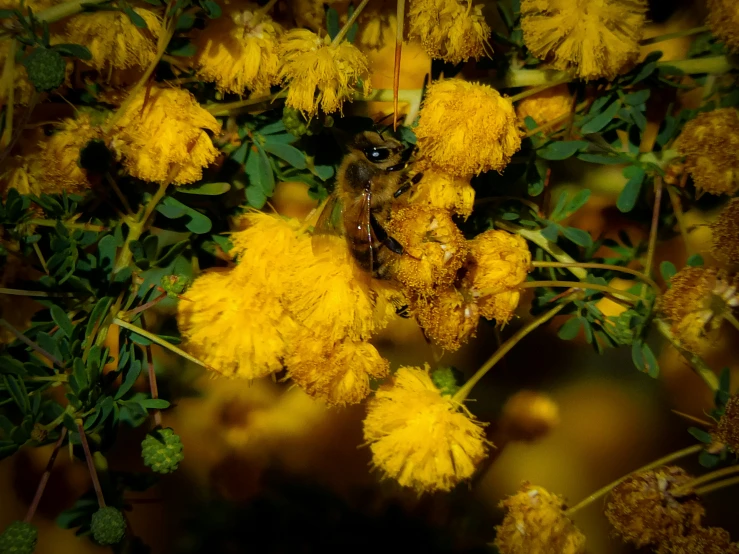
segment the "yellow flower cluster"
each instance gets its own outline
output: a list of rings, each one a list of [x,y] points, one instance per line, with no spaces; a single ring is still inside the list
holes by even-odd
[[[206,131],[216,132],[220,130],[220,124],[214,117],[199,105],[190,92],[181,89],[157,85],[149,89],[142,88],[127,103],[115,123],[111,145],[130,175],[143,180],[158,183],[171,183],[178,185],[192,183],[202,178],[202,169],[216,160],[218,153]]]
[[[409,176],[421,175],[420,181],[412,186],[408,192],[401,198],[413,205],[425,205],[432,208],[450,211],[466,218],[472,213],[475,197],[475,191],[470,182],[471,176],[461,177],[451,175],[434,166],[426,160],[421,159],[414,163]]]
[[[525,481],[519,491],[501,502],[499,506],[507,510],[504,520],[497,528],[495,545],[501,554],[543,554],[547,553],[580,554],[585,552],[585,537],[565,513],[565,504],[563,499],[541,487],[534,486]]]
[[[523,122],[527,116],[534,119],[538,125],[543,125],[562,118],[566,115],[571,113],[573,106],[573,98],[566,83],[545,90],[521,100],[516,107],[517,116]]]
[[[655,552],[658,554],[739,554],[739,543],[731,543],[731,538],[729,532],[722,528],[718,527],[700,527],[693,530],[686,535],[674,537],[668,541],[661,543]]]
[[[483,5],[473,5],[471,1],[453,0],[411,0],[409,4],[408,17],[408,34],[410,39],[418,39],[423,45],[430,57],[440,59],[455,64],[482,57],[486,52],[487,41],[490,36],[490,29],[482,13]]]
[[[697,189],[716,195],[724,194],[733,195],[739,188],[739,111],[734,108],[723,108],[702,113],[686,124],[675,143],[675,147],[681,155],[685,156],[685,167],[690,173]]]
[[[706,21],[713,34],[726,44],[731,50],[735,51],[739,50],[739,4],[733,0],[708,0],[708,16]]]
[[[629,70],[638,59],[639,47],[647,9],[647,0],[521,0],[521,25],[526,45],[536,57],[551,63],[556,69],[572,71],[577,77],[587,80],[602,78],[612,79]]]
[[[374,465],[387,477],[397,480],[400,485],[412,488],[418,493],[450,490],[456,485],[472,476],[477,466],[487,455],[487,444],[482,426],[452,398],[443,396],[434,384],[426,369],[415,367],[400,367],[389,384],[382,385],[369,404],[364,424],[364,437],[372,452]]]
[[[194,41],[197,51],[195,62],[198,76],[205,81],[214,82],[218,91],[242,94],[247,89],[258,95],[268,92],[270,87],[278,83],[279,61],[277,52],[280,35],[284,32],[282,27],[261,11],[257,5],[232,6],[220,17],[209,23],[203,31],[199,33]]]

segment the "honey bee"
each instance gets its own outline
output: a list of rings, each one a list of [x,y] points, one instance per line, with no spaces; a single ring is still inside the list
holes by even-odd
[[[338,170],[336,188],[325,204],[314,231],[313,242],[314,251],[324,250],[320,237],[332,234],[341,234],[346,238],[349,250],[359,269],[371,278],[382,279],[387,276],[387,263],[393,255],[403,255],[404,250],[401,244],[387,233],[383,225],[389,218],[391,202],[420,180],[420,174],[414,176],[414,182],[404,182],[404,171],[407,166],[408,150],[395,138],[386,138],[377,132],[366,131],[356,136],[348,145],[348,150]],[[336,213],[340,209],[340,218]]]

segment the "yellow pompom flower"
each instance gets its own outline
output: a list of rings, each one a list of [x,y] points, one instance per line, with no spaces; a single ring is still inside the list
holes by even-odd
[[[425,205],[436,209],[447,210],[466,218],[472,213],[475,197],[475,191],[470,182],[471,176],[456,176],[448,174],[429,164],[416,163],[410,175],[422,173],[422,177],[419,182],[413,185],[407,194],[402,196],[411,204]]]
[[[293,339],[291,350],[285,361],[289,377],[311,396],[334,406],[360,403],[370,393],[370,378],[379,379],[387,377],[389,369],[389,362],[382,358],[374,346],[366,342],[347,339],[338,343],[327,343],[306,329]]]
[[[419,124],[415,130],[420,148],[431,162],[447,173],[461,177],[492,170],[502,171],[514,153],[521,148],[521,132],[518,127],[514,108],[509,98],[501,96],[496,90],[488,86],[464,81],[459,79],[449,79],[430,84],[420,113]]]
[[[385,477],[394,479],[402,486],[412,488],[418,493],[450,490],[460,482],[470,478],[478,465],[487,455],[487,443],[482,425],[477,421],[458,403],[440,393],[429,376],[428,370],[416,367],[401,367],[394,375],[391,383],[382,386],[368,405],[367,415],[364,421],[364,438],[371,448],[373,465],[381,471]]]
[[[283,65],[280,71],[280,79],[289,85],[286,105],[301,111],[309,118],[317,114],[319,107],[326,113],[341,111],[344,102],[352,99],[355,91],[361,81],[363,93],[368,94],[370,90],[368,63],[366,57],[353,45],[344,41],[337,45],[329,44],[314,33],[305,29],[293,29],[284,34],[278,53]]]
[[[254,379],[279,371],[283,368],[283,360],[296,326],[285,311],[274,293],[260,283],[248,281],[232,270],[211,270],[203,273],[195,280],[178,304],[177,322],[184,341],[185,350],[211,367],[213,371],[231,377]]]
[[[379,50],[384,46],[391,43],[395,40],[397,20],[395,9],[396,4],[395,0],[386,0],[383,2],[374,2],[368,5],[359,17],[358,20],[360,26],[357,37],[355,41],[360,48],[371,50]]]
[[[674,537],[669,541],[662,543],[656,550],[656,554],[739,554],[739,544],[731,542],[731,538],[729,532],[722,528],[718,527],[700,527],[683,536],[678,536]]]
[[[716,221],[711,225],[712,237],[712,254],[717,258],[724,259],[733,264],[739,264],[739,198],[733,198],[722,211]]]
[[[682,536],[699,526],[705,510],[697,497],[688,493],[677,497],[673,494],[675,490],[691,481],[692,477],[679,467],[671,466],[639,473],[628,478],[612,490],[604,513],[617,534],[621,536],[625,542],[632,543],[639,548],[649,544],[655,544]]]
[[[724,408],[724,412],[720,418],[716,431],[716,439],[725,444],[734,452],[739,454],[739,394],[734,394],[729,400]]]
[[[451,287],[436,290],[432,296],[417,296],[412,298],[412,310],[426,337],[435,344],[448,351],[452,352],[457,350],[471,338],[475,336],[479,321],[480,314],[477,304],[465,296],[464,291]]]
[[[685,157],[685,166],[691,175],[697,189],[716,195],[724,194],[733,195],[739,188],[739,112],[734,108],[723,108],[700,114],[685,125],[675,144],[677,151]]]
[[[83,62],[88,66],[100,72],[106,80],[110,80],[113,70],[120,70],[136,68],[141,69],[148,67],[157,54],[157,40],[162,31],[160,18],[150,10],[136,7],[132,9],[146,22],[146,28],[136,27],[125,13],[113,10],[95,11],[76,15],[68,20],[65,30],[65,41],[86,46],[92,54],[92,58]]]
[[[205,29],[198,34],[194,42],[197,48],[195,59],[197,75],[207,82],[214,82],[218,91],[242,94],[247,89],[256,93],[268,91],[271,86],[278,83],[279,63],[277,52],[279,38],[283,31],[281,26],[273,21],[268,15],[260,11],[258,5],[247,4],[242,7],[233,6],[219,18],[209,21]]]
[[[712,33],[729,47],[733,51],[739,50],[739,4],[734,0],[708,0],[708,16],[706,22]]]
[[[21,195],[34,194],[41,194],[43,183],[38,180],[40,173],[40,161],[37,154],[32,154],[11,155],[2,165],[0,169],[0,193],[4,199],[7,195],[8,191],[12,188],[17,190]]]
[[[473,5],[471,1],[451,0],[410,0],[408,12],[408,38],[419,40],[430,57],[440,59],[455,64],[467,61],[471,58],[478,59],[485,55],[487,42],[491,31],[482,13],[483,4]]]
[[[566,83],[545,90],[521,100],[516,107],[518,117],[522,122],[527,117],[534,119],[538,125],[546,124],[571,113],[573,106],[573,98]]]
[[[488,230],[468,242],[470,255],[467,260],[464,282],[471,295],[476,298],[482,316],[502,324],[507,323],[511,318],[520,298],[520,293],[516,289],[525,279],[531,268],[531,254],[523,237],[500,230]]]
[[[507,512],[501,525],[496,527],[497,532],[494,544],[501,554],[579,554],[585,552],[585,537],[565,513],[565,504],[563,498],[550,492],[543,488],[524,482],[518,492],[499,503],[501,508],[506,508]]]
[[[602,78],[612,79],[630,69],[639,57],[639,43],[645,23],[647,0],[521,0],[521,25],[526,45],[536,57],[551,63],[556,68],[562,70],[572,70],[577,77],[588,80]]]
[[[217,159],[218,153],[206,131],[218,132],[221,126],[214,117],[199,105],[190,92],[180,89],[155,85],[151,89],[142,88],[127,105],[116,122],[111,145],[119,157],[123,158],[123,164],[131,176],[147,181],[161,183],[169,181],[177,185],[192,183],[202,178],[202,169]]]
[[[385,228],[388,233],[404,247],[404,253],[393,260],[391,270],[391,276],[408,287],[422,294],[430,294],[437,285],[451,285],[455,278],[457,271],[465,261],[467,254],[467,247],[465,239],[447,211],[429,208],[421,205],[410,205],[396,211]]]

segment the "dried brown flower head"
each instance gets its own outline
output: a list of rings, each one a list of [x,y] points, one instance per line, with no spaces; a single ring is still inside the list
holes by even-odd
[[[716,221],[710,226],[713,234],[712,239],[712,254],[719,259],[724,259],[733,264],[739,264],[739,198],[734,198],[726,205]]]
[[[661,544],[657,550],[657,554],[739,554],[739,545],[731,542],[730,534],[725,529],[718,527],[701,527],[684,536],[676,537],[672,540]]]
[[[727,445],[732,450],[736,453],[739,453],[739,394],[734,394],[729,400],[725,407],[724,412],[719,421],[716,433],[716,439]]]

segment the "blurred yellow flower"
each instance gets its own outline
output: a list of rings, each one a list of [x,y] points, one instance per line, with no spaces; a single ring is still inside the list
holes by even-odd
[[[719,421],[716,431],[716,439],[727,445],[733,452],[739,454],[739,394],[734,394],[730,398],[725,407],[724,412]]]
[[[13,68],[13,75],[9,74],[10,70],[10,66],[7,62],[8,56],[10,52],[12,40],[0,40],[0,65],[3,69],[1,74],[3,78],[0,82],[0,103],[6,103],[9,99],[9,95],[10,87],[13,86],[13,103],[24,106],[28,104],[35,91],[34,87],[29,80],[25,66],[16,62]],[[16,44],[16,52],[18,52],[22,45]],[[7,76],[4,74],[8,72]]]
[[[381,471],[385,477],[395,479],[401,486],[413,488],[417,493],[451,490],[454,486],[472,476],[477,466],[487,455],[487,443],[482,425],[467,412],[460,412],[464,407],[440,393],[429,376],[428,370],[416,367],[401,367],[394,375],[391,383],[382,386],[369,403],[364,425],[364,437],[372,450],[373,465]]]
[[[209,270],[198,276],[178,304],[177,324],[183,337],[185,350],[208,365],[215,371],[226,376],[248,379],[255,379],[281,370],[291,336],[297,327],[282,307],[277,297],[260,283],[248,281],[232,270]]]
[[[556,68],[562,70],[572,70],[577,77],[588,80],[602,78],[612,79],[629,70],[638,59],[639,47],[646,16],[647,0],[521,0],[521,25],[526,45],[537,58],[551,63]]]
[[[3,198],[7,197],[7,192],[12,188],[17,190],[21,195],[34,194],[41,194],[42,190],[41,183],[38,179],[40,172],[40,160],[36,154],[29,154],[11,155],[3,164],[2,169],[0,169],[0,192]]]
[[[84,62],[88,66],[100,72],[103,78],[110,82],[113,71],[133,68],[144,69],[154,60],[157,50],[157,41],[162,29],[160,18],[150,10],[136,7],[132,9],[146,22],[146,28],[136,27],[124,12],[116,10],[107,10],[82,13],[68,19],[64,34],[66,42],[81,44],[90,50],[93,58]]]
[[[713,34],[728,46],[733,51],[739,50],[739,4],[734,0],[708,0],[708,14],[706,22]]]
[[[209,21],[206,27],[193,41],[197,48],[195,59],[197,75],[207,82],[214,82],[219,91],[243,94],[246,89],[258,94],[269,92],[270,87],[278,83],[279,61],[277,50],[279,39],[283,29],[254,4],[231,6],[220,18]]]
[[[285,360],[289,377],[311,396],[334,406],[360,403],[370,393],[370,378],[379,379],[386,377],[389,370],[389,362],[382,357],[371,343],[347,339],[338,343],[327,343],[307,329],[296,336],[292,341],[292,347]]]
[[[674,145],[678,152],[685,157],[685,166],[691,175],[697,189],[716,195],[724,194],[733,195],[739,188],[739,111],[734,108],[723,108],[700,114],[686,124]]]
[[[558,405],[552,398],[545,394],[529,390],[521,390],[507,399],[503,407],[499,423],[500,429],[509,440],[533,441],[546,435],[559,425],[560,420]]]
[[[700,501],[695,495],[687,494],[678,497],[674,496],[673,491],[691,481],[692,477],[679,467],[671,466],[643,472],[630,477],[612,490],[605,510],[605,514],[617,534],[621,536],[625,542],[632,543],[639,548],[651,544],[655,544],[685,535],[699,526],[705,511]]]
[[[725,260],[732,264],[739,264],[739,198],[734,198],[726,205],[715,222],[711,225],[712,237],[712,253],[716,258]]]
[[[446,287],[435,291],[433,295],[427,296],[417,296],[412,298],[412,310],[426,337],[435,344],[448,351],[456,351],[471,338],[475,336],[480,316],[479,309],[476,303],[470,299],[466,298],[462,291],[452,287]]]
[[[142,88],[127,105],[116,122],[111,143],[113,149],[123,161],[124,166],[131,176],[147,181],[161,183],[169,181],[177,185],[192,183],[202,178],[202,169],[216,160],[218,153],[206,131],[218,132],[221,126],[214,117],[199,105],[190,92],[180,89],[156,85],[150,88]]]
[[[475,197],[475,191],[470,182],[471,176],[456,176],[448,174],[430,164],[421,162],[414,165],[413,172],[423,174],[419,182],[413,185],[407,194],[403,196],[410,204],[424,205],[437,209],[448,210],[458,215],[467,217],[472,213]]]
[[[486,54],[487,41],[491,31],[482,13],[483,4],[473,5],[471,1],[451,0],[411,0],[408,9],[408,36],[421,42],[429,56],[455,64],[467,61],[471,58],[478,59]]]
[[[571,113],[573,106],[572,104],[573,98],[566,83],[547,89],[524,99],[517,103],[516,108],[518,117],[522,122],[527,116],[534,119],[539,126],[548,123]]]
[[[519,150],[521,142],[521,132],[518,127],[514,108],[509,98],[503,97],[494,89],[488,86],[464,81],[459,79],[448,79],[430,84],[420,114],[419,123],[415,131],[418,138],[418,146],[431,162],[449,174],[462,177],[491,170],[502,171],[514,153]]]
[[[693,530],[686,535],[673,537],[669,541],[661,543],[655,551],[658,554],[739,554],[739,543],[732,543],[729,532],[722,528],[718,527],[701,527]]]
[[[328,44],[316,34],[306,29],[293,29],[284,34],[278,54],[283,63],[279,78],[289,86],[286,105],[302,111],[309,118],[315,115],[320,107],[325,113],[341,111],[344,102],[352,99],[355,91],[360,87],[365,95],[369,93],[370,85],[367,59],[355,46],[347,42],[343,42],[337,45]]]
[[[501,554],[577,554],[584,553],[586,538],[565,513],[565,504],[563,498],[540,487],[524,482],[518,492],[499,503],[501,507],[507,509],[504,520],[496,529],[495,545]]]

